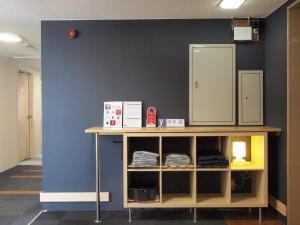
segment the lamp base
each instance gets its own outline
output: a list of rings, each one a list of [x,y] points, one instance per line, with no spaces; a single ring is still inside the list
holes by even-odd
[[[249,164],[249,162],[243,159],[234,159],[232,162],[233,165],[241,166],[245,166],[245,165]]]

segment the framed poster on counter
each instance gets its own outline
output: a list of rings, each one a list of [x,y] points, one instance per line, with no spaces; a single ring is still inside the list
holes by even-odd
[[[142,102],[140,101],[127,101],[123,102],[123,127],[126,128],[141,128],[142,126]]]
[[[106,128],[122,128],[123,104],[122,102],[104,102],[104,110],[103,127]]]

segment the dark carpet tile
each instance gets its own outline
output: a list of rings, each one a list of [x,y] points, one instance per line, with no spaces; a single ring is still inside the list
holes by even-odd
[[[14,216],[0,216],[0,224],[3,225],[12,224],[16,219],[16,217]]]
[[[27,214],[27,213],[21,216],[16,217],[16,219],[9,225],[26,225],[30,222],[31,222],[33,218],[37,215],[38,211],[37,213]]]
[[[20,165],[19,165],[17,166],[16,166],[10,169],[5,171],[0,174],[0,177],[5,176],[9,176],[23,173],[23,170],[41,169],[41,166]]]
[[[1,173],[0,174],[0,190],[42,190],[42,184],[41,179],[33,178],[25,178],[27,179],[19,178],[11,178],[11,176],[16,175],[29,175],[25,173],[24,174],[23,170],[28,169],[35,169],[40,168],[42,167],[24,166],[17,166]]]
[[[180,209],[176,210],[172,209],[169,210],[165,209],[153,209],[149,210],[134,210],[132,223],[128,222],[128,211],[106,211],[102,212],[102,218],[103,220],[101,224],[106,225],[178,225],[189,225],[193,224],[193,213],[190,213],[188,209]],[[56,224],[63,225],[89,225],[94,224],[95,216],[95,211],[82,211],[78,212],[51,212],[43,213],[32,225]],[[205,216],[199,216],[200,221],[195,224],[208,225],[226,225],[226,223],[219,212],[215,210],[199,212],[205,214]]]
[[[43,213],[39,216],[38,220],[41,221],[56,220],[61,221],[63,218],[68,212],[57,211],[55,212],[49,211],[51,212]],[[77,214],[82,214],[82,212],[77,212]]]
[[[85,212],[80,213],[78,212],[67,212],[63,215],[62,220],[91,220],[95,220],[96,218],[95,212],[93,211],[87,211]]]
[[[3,202],[0,202],[0,217],[1,215],[6,216],[17,216],[24,215],[26,211],[35,206],[36,204],[35,202],[27,201],[20,201],[16,202],[12,201],[13,202],[7,201]]]
[[[52,220],[48,221],[43,221],[39,222],[39,225],[59,225],[60,223],[60,221],[55,221]]]
[[[29,178],[24,179],[22,178],[13,178],[8,177],[0,179],[0,190],[42,190],[42,188],[41,179]]]
[[[0,195],[0,225],[27,225],[37,214],[41,210],[41,206],[38,195]],[[17,166],[13,168],[0,174],[0,190],[8,191],[11,190],[41,190],[41,179],[20,179],[12,178],[9,176],[24,174],[23,169],[37,169],[42,167],[22,166]]]

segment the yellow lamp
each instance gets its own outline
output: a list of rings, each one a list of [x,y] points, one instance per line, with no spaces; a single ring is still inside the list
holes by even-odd
[[[245,164],[246,162],[247,161],[243,158],[246,156],[246,144],[245,142],[237,141],[235,142],[233,142],[233,155],[235,158],[233,161],[234,164]]]

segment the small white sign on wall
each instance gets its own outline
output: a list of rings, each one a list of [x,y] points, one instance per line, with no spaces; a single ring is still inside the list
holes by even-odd
[[[142,126],[142,102],[140,101],[127,101],[123,102],[123,125],[124,128],[141,128]]]

